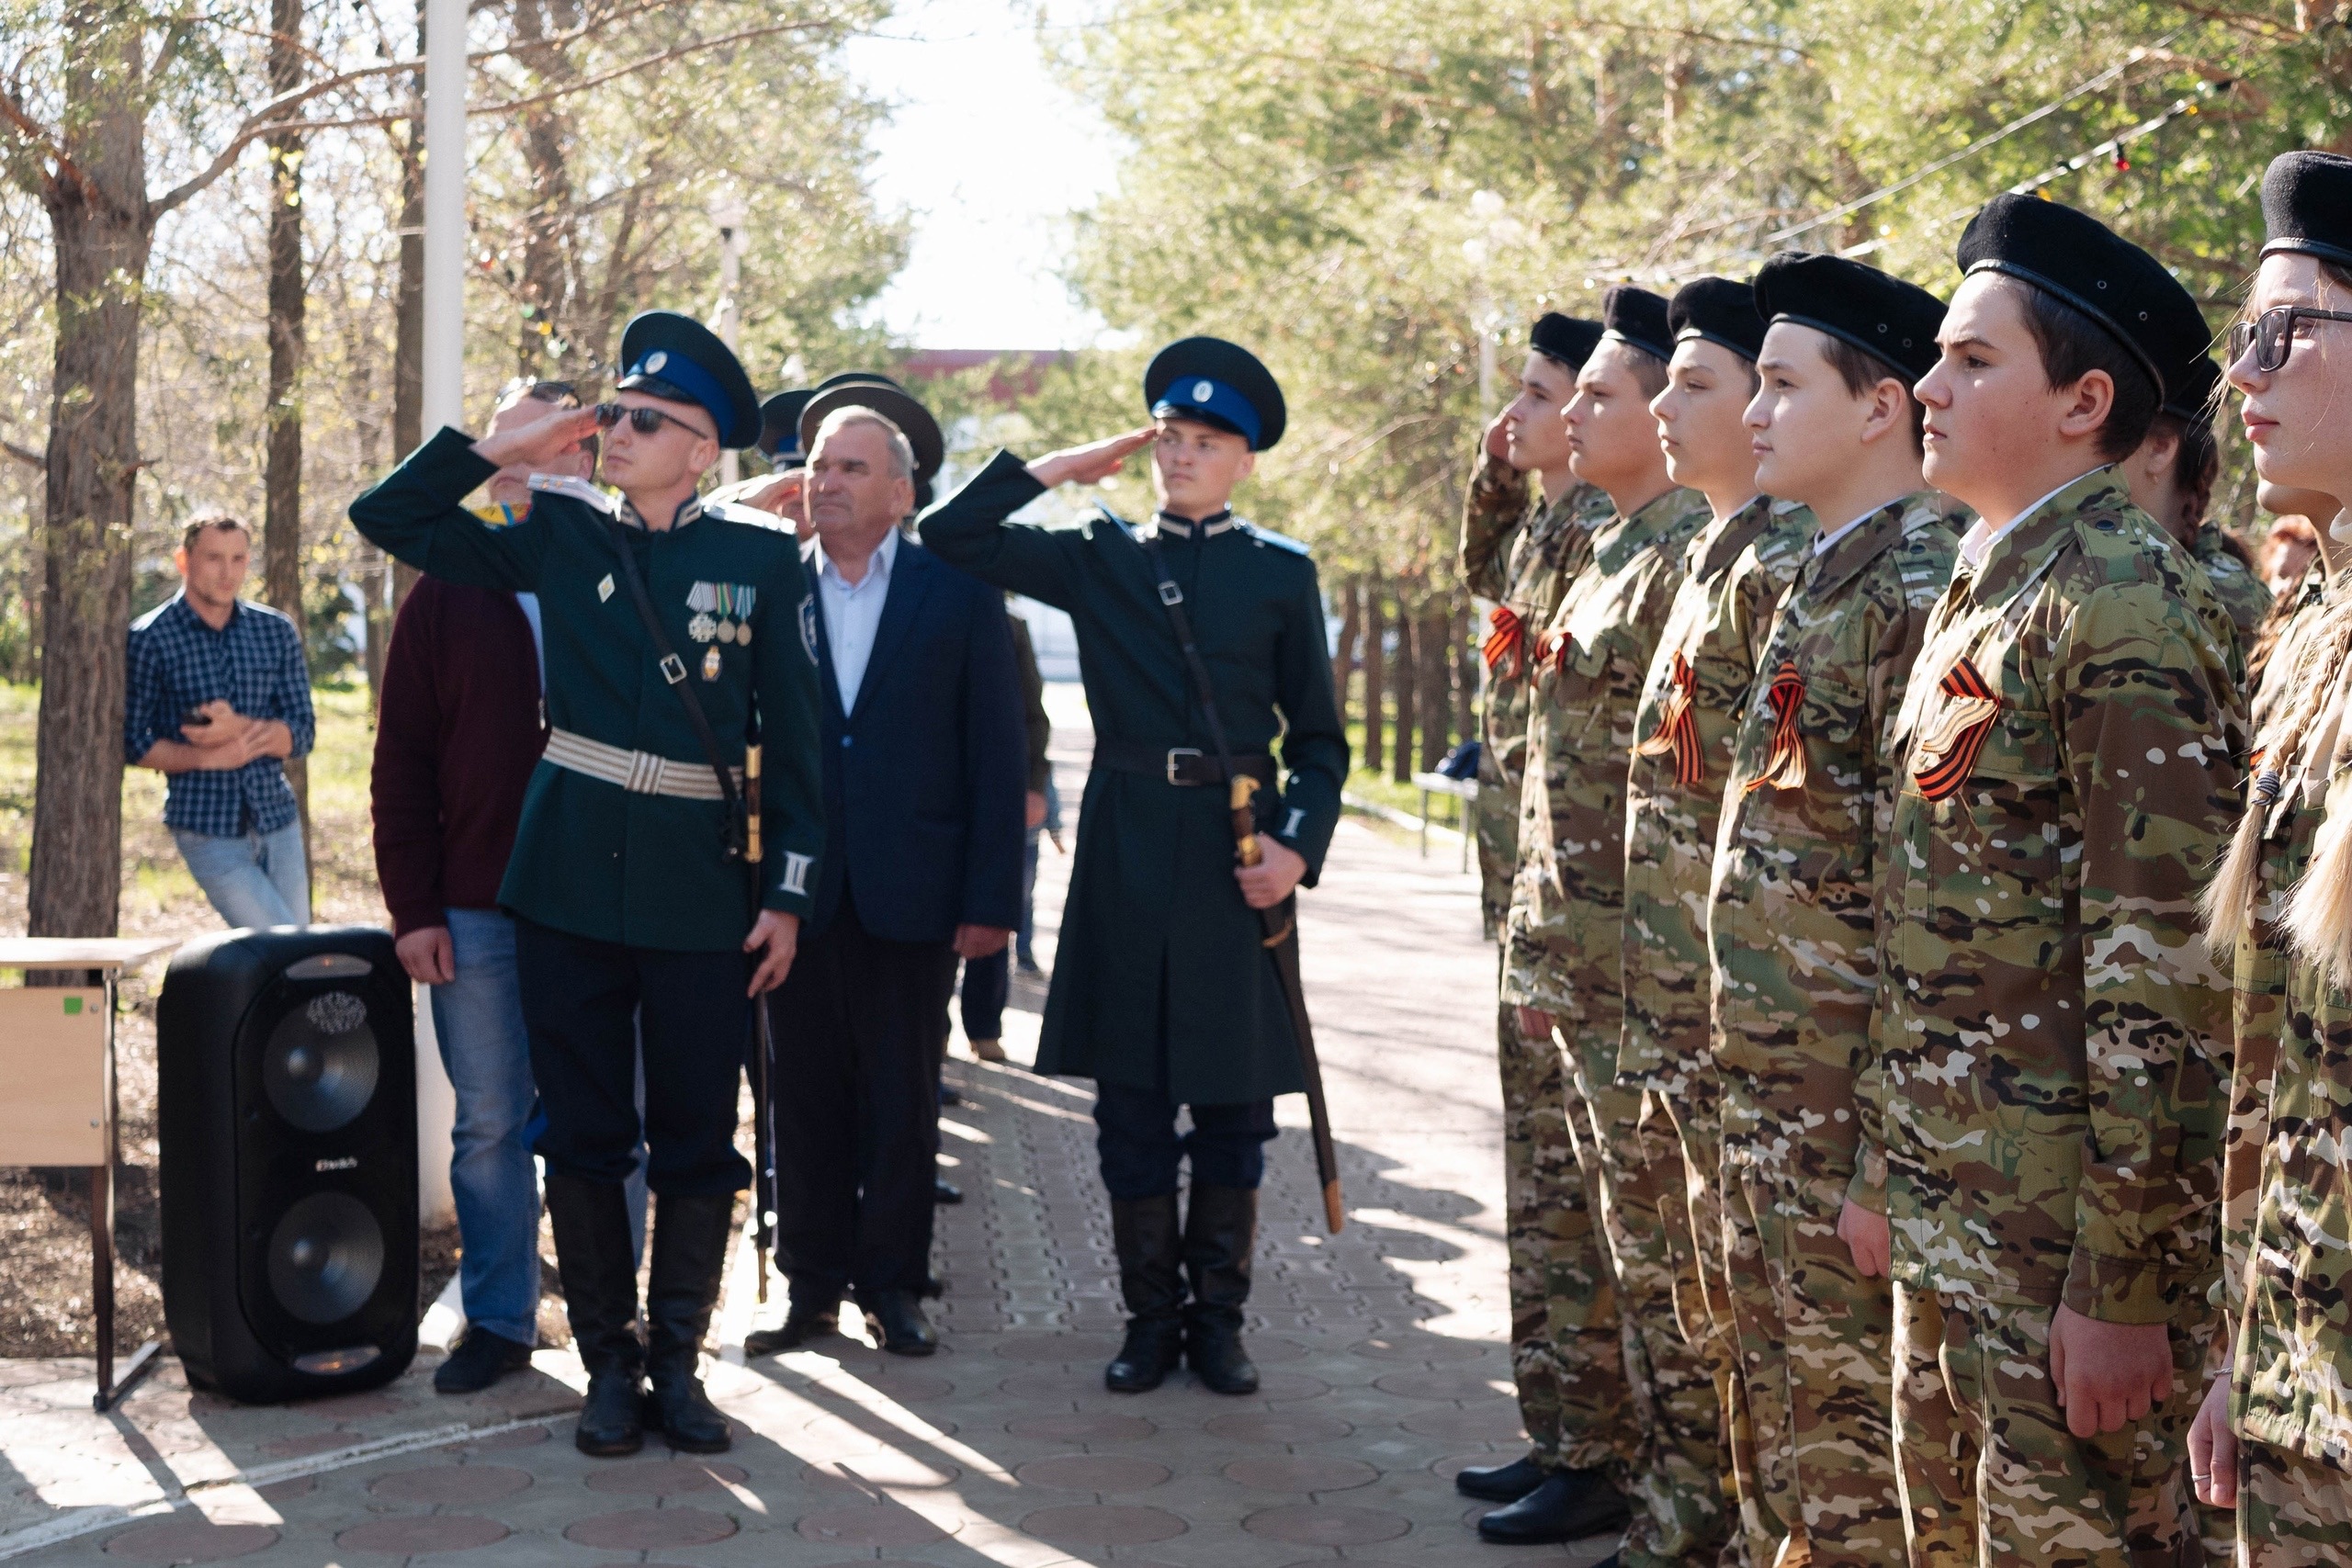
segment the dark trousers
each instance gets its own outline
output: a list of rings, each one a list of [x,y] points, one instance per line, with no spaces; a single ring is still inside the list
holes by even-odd
[[[656,1194],[686,1197],[733,1192],[751,1185],[750,1164],[735,1150],[739,1077],[746,1061],[752,1018],[746,992],[752,963],[739,952],[682,953],[631,947],[582,938],[518,919],[515,923],[516,970],[531,1059],[546,1122],[534,1145],[554,1171],[588,1180],[622,1183],[634,1172],[640,1134],[646,1145],[647,1184]],[[635,1091],[641,1015],[644,1059],[644,1110],[641,1126]]]
[[[1257,1189],[1264,1177],[1264,1145],[1277,1134],[1272,1100],[1189,1106],[1193,1126],[1180,1136],[1175,1126],[1179,1104],[1160,1091],[1100,1083],[1094,1114],[1098,1128],[1098,1153],[1104,1184],[1114,1200],[1133,1201],[1170,1194],[1178,1189],[1180,1162],[1190,1157],[1193,1182],[1199,1185]]]
[[[954,980],[956,958],[948,942],[892,942],[867,933],[848,897],[824,934],[803,942],[793,968],[773,998],[778,1261],[795,1289],[829,1306],[843,1291],[920,1290],[929,1272],[937,1129],[937,1032]]]
[[[1010,942],[1005,949],[987,958],[964,961],[960,1001],[963,1027],[967,1040],[1001,1039],[1002,1015],[1008,1000],[1012,953]]]

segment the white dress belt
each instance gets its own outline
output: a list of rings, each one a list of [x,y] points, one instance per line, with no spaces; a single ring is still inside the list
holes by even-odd
[[[707,761],[685,761],[613,746],[560,728],[551,728],[544,754],[545,760],[560,767],[606,782],[633,793],[717,802],[725,799],[715,773]],[[743,778],[741,768],[729,770],[740,790]]]

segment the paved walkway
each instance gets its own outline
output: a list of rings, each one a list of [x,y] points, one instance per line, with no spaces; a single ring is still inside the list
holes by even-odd
[[[739,1427],[734,1451],[716,1461],[673,1458],[657,1444],[634,1461],[589,1461],[571,1448],[569,1412],[583,1380],[570,1351],[541,1351],[531,1372],[478,1398],[436,1398],[426,1359],[386,1391],[281,1409],[245,1409],[188,1390],[172,1364],[107,1419],[90,1415],[87,1363],[0,1361],[0,1556],[43,1563],[243,1562],[255,1565],[485,1564],[831,1565],[870,1561],[1024,1568],[1070,1562],[1258,1568],[1333,1560],[1417,1565],[1595,1562],[1612,1542],[1516,1551],[1481,1546],[1449,1478],[1457,1467],[1519,1451],[1507,1359],[1490,955],[1477,935],[1475,887],[1445,843],[1427,858],[1353,819],[1341,827],[1323,887],[1307,897],[1303,939],[1351,1214],[1342,1235],[1325,1236],[1299,1100],[1287,1100],[1264,1195],[1250,1344],[1264,1377],[1257,1397],[1223,1399],[1178,1376],[1152,1395],[1112,1396],[1100,1382],[1120,1320],[1104,1203],[1094,1179],[1087,1087],[957,1058],[947,1075],[967,1103],[945,1113],[944,1141],[967,1201],[940,1213],[944,1350],[921,1361],[885,1356],[855,1338],[743,1365],[740,1340],[752,1321],[748,1250],[732,1277],[707,1384]],[[1086,737],[1073,725],[1056,737],[1067,784],[1082,763]],[[1040,924],[1057,913],[1064,862],[1046,853]],[[1036,1038],[1034,1012],[1009,1020],[1007,1047],[1024,1059]]]

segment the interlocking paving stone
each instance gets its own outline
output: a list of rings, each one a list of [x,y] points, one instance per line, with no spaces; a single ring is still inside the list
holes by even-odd
[[[1158,1507],[1130,1505],[1072,1505],[1040,1509],[1023,1516],[1020,1522],[1023,1531],[1058,1545],[1078,1547],[1134,1545],[1168,1540],[1186,1532],[1186,1521]]]
[[[1064,1441],[1135,1441],[1151,1437],[1159,1428],[1147,1417],[1117,1413],[1051,1413],[1021,1416],[1007,1423],[1005,1429],[1012,1434]]]
[[[579,1520],[562,1531],[564,1539],[579,1545],[609,1550],[634,1551],[696,1546],[721,1540],[736,1533],[737,1523],[726,1515],[692,1508],[662,1507],[628,1510],[599,1515]]]
[[[108,1555],[130,1562],[164,1564],[191,1564],[228,1561],[259,1552],[278,1542],[279,1531],[259,1524],[214,1524],[198,1516],[175,1517],[127,1529],[110,1538],[104,1548]]]
[[[1341,1547],[1389,1540],[1408,1533],[1412,1522],[1403,1516],[1370,1508],[1317,1504],[1281,1506],[1253,1513],[1243,1521],[1243,1528],[1254,1534],[1295,1544]]]
[[[837,1545],[884,1548],[901,1548],[918,1546],[946,1538],[952,1531],[927,1516],[902,1506],[884,1505],[822,1509],[799,1517],[796,1527],[802,1538]]]
[[[1257,1490],[1277,1492],[1322,1493],[1360,1488],[1380,1478],[1380,1470],[1359,1460],[1328,1455],[1292,1455],[1250,1458],[1233,1461],[1223,1467],[1221,1473],[1233,1483]]]
[[[346,1551],[405,1557],[424,1553],[463,1551],[486,1546],[503,1540],[511,1533],[506,1526],[494,1518],[475,1515],[433,1515],[378,1518],[342,1531],[334,1538],[336,1545]]]
[[[745,1482],[748,1472],[737,1465],[711,1459],[682,1457],[625,1462],[591,1472],[583,1480],[589,1489],[599,1493],[643,1495],[660,1497],[703,1493],[724,1493],[729,1484]]]
[[[532,1485],[534,1478],[529,1471],[507,1466],[483,1465],[451,1465],[398,1472],[379,1478],[368,1486],[372,1494],[388,1501],[444,1506],[478,1505],[511,1495]]]
[[[1129,1456],[1077,1454],[1058,1456],[1025,1462],[1014,1472],[1023,1485],[1093,1493],[1121,1493],[1140,1491],[1160,1485],[1170,1478],[1170,1468],[1154,1461]]]
[[[1283,1444],[1320,1441],[1345,1437],[1353,1429],[1348,1422],[1315,1412],[1290,1411],[1283,1413],[1237,1412],[1218,1416],[1206,1423],[1206,1430],[1222,1438],[1242,1441]]]

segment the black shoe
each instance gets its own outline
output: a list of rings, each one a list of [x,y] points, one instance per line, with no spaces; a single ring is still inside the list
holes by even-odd
[[[922,1311],[917,1292],[906,1290],[886,1290],[859,1299],[868,1326],[886,1352],[906,1356],[929,1356],[938,1348],[938,1337]]]
[[[1210,1186],[1194,1182],[1189,1194],[1182,1247],[1192,1300],[1183,1311],[1185,1355],[1196,1376],[1215,1393],[1235,1395],[1253,1394],[1259,1388],[1260,1375],[1242,1347],[1243,1308],[1250,1295],[1257,1196],[1254,1189]]]
[[[1516,1502],[1536,1489],[1547,1474],[1532,1454],[1500,1466],[1466,1468],[1456,1474],[1454,1484],[1457,1491],[1465,1496],[1499,1503]]]
[[[946,1290],[946,1282],[938,1276],[927,1274],[923,1283],[917,1293],[923,1299],[933,1300],[943,1299]]]
[[[634,1328],[638,1311],[636,1262],[624,1190],[620,1183],[593,1181],[549,1170],[546,1182],[546,1205],[555,1240],[559,1271],[575,1346],[590,1379],[575,1434],[576,1446],[583,1452],[604,1458],[635,1453],[642,1446],[641,1393],[645,1352]]]
[[[1534,1490],[1518,1501],[1482,1516],[1476,1527],[1481,1539],[1498,1544],[1540,1544],[1569,1541],[1623,1529],[1631,1517],[1627,1502],[1600,1468],[1550,1472]]]
[[[758,1358],[794,1348],[811,1339],[838,1332],[838,1306],[842,1292],[796,1285],[789,1290],[786,1314],[781,1326],[752,1331],[745,1337],[744,1348],[747,1358]]]
[[[708,1400],[697,1373],[703,1337],[718,1295],[732,1234],[733,1193],[659,1196],[656,1202],[646,1309],[648,1334],[647,1371],[650,1390],[645,1403],[645,1424],[663,1433],[672,1449],[693,1453],[723,1453],[732,1445],[726,1420]]]
[[[1130,1314],[1121,1352],[1104,1368],[1105,1387],[1114,1392],[1137,1393],[1157,1389],[1182,1359],[1183,1337],[1182,1310],[1185,1289],[1181,1265],[1181,1241],[1177,1196],[1172,1193],[1142,1200],[1113,1200],[1112,1207],[1114,1244],[1124,1302]]]
[[[478,1327],[469,1327],[460,1343],[434,1372],[433,1382],[435,1392],[446,1394],[472,1393],[488,1388],[507,1373],[528,1367],[534,1348]]]
[[[964,1194],[960,1190],[942,1178],[934,1177],[933,1201],[936,1205],[955,1205],[964,1202]]]

